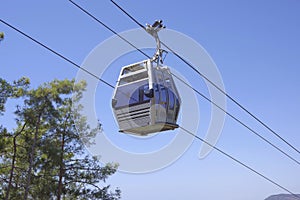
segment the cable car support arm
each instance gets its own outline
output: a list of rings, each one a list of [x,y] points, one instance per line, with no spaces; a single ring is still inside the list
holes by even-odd
[[[146,28],[145,29],[149,34],[155,38],[156,42],[156,52],[153,57],[152,60],[153,61],[155,61],[163,63],[162,55],[164,51],[165,50],[161,49],[161,43],[158,34],[159,31],[165,28],[167,28],[162,24],[162,20],[156,20],[152,25],[146,24]]]

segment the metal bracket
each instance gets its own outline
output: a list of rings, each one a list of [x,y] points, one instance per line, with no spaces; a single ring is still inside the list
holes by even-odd
[[[154,61],[158,60],[156,61],[163,63],[163,60],[162,55],[164,51],[165,50],[161,49],[161,43],[159,39],[158,32],[163,29],[166,28],[162,23],[162,20],[156,20],[152,25],[146,24],[146,30],[149,34],[155,38],[156,42],[156,47],[157,45],[156,52],[153,57],[152,60]]]

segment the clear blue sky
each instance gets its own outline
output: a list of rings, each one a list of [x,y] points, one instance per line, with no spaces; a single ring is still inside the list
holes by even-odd
[[[136,17],[142,24],[151,23],[156,19],[163,19],[168,28],[184,33],[195,40],[205,48],[217,65],[222,77],[227,92],[298,148],[300,148],[300,128],[299,124],[300,102],[299,76],[300,68],[300,1],[295,0],[237,1],[163,1],[159,0],[145,1],[116,1]],[[272,194],[283,193],[282,190],[237,164],[215,151],[203,160],[197,159],[201,141],[195,141],[186,153],[178,160],[170,166],[158,171],[146,174],[130,174],[118,172],[108,181],[114,187],[118,186],[122,191],[122,195],[124,200],[185,199],[261,200]],[[0,18],[12,24],[76,62],[80,64],[94,47],[113,35],[82,13],[67,1],[56,0],[47,2],[33,1],[3,1],[0,7]],[[5,39],[0,44],[0,77],[10,81],[26,76],[30,78],[33,86],[55,79],[74,78],[77,72],[76,68],[44,49],[38,46],[3,24],[0,24],[0,31],[5,32]],[[300,193],[300,167],[261,141],[247,130],[227,117],[223,131],[217,146],[296,193]],[[88,2],[81,0],[77,2],[118,32],[138,27],[107,0]],[[158,136],[142,140],[129,139],[115,133],[117,129],[113,121],[109,124],[104,124],[105,132],[113,134],[111,138],[116,143],[132,151],[142,152],[146,150],[155,150],[158,146],[168,143],[169,137]],[[232,103],[228,101],[228,110],[299,160],[300,156],[272,136],[256,122],[241,111]],[[201,128],[197,134],[203,137],[210,116],[208,103],[199,97],[199,103],[201,110]],[[123,57],[113,64],[122,66],[145,58],[137,53]],[[188,77],[191,83],[200,85],[199,89],[206,91],[202,79],[195,75]],[[178,72],[187,67],[170,56],[170,62]],[[109,89],[100,86],[97,91],[98,99],[101,95],[110,97]],[[103,77],[112,84],[118,75],[106,73]],[[8,114],[9,118],[0,121],[10,127],[13,123],[13,116]],[[100,110],[108,104],[99,105],[95,108]],[[12,103],[7,108],[13,109]]]

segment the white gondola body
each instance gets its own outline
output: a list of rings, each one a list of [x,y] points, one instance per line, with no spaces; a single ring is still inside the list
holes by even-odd
[[[112,100],[112,106],[115,118],[118,124],[120,132],[142,136],[162,131],[173,130],[179,126],[176,124],[180,108],[181,101],[169,68],[166,66],[161,66],[149,59],[144,61],[126,66],[122,68],[114,92]]]

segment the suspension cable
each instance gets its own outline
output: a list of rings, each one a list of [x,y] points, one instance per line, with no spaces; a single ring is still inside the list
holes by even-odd
[[[203,74],[198,70],[190,63],[183,58],[177,53],[161,41],[161,44],[167,48],[170,51],[183,62],[187,65],[200,76],[210,83],[213,86],[223,94],[234,103],[258,122],[268,130],[274,135],[278,138],[295,151],[300,154],[300,150],[299,150],[293,145],[285,139],[282,136],[272,129],[265,123],[256,116],[246,108],[242,105],[230,95],[223,90],[212,81]],[[109,0],[126,15],[132,20],[139,26],[145,30],[145,27],[140,23],[131,15],[124,9],[115,2],[113,0]]]
[[[171,73],[172,75],[180,81],[184,83],[186,86],[190,88],[205,99],[214,105],[218,108],[237,122],[239,123],[258,137],[264,141],[283,154],[293,161],[297,164],[300,165],[300,162],[287,153],[271,142],[264,137],[253,129],[251,128],[236,117],[231,114],[204,95],[193,87],[177,76],[175,74]],[[86,10],[71,0],[69,0],[69,1],[82,11],[89,16],[94,20],[102,25],[105,24],[102,22]],[[150,59],[151,57],[137,47],[130,43],[130,45],[140,52],[148,58]],[[116,36],[119,36],[123,41],[128,42],[128,40],[127,40],[119,34]],[[110,28],[108,30],[112,32],[112,33],[116,33],[116,31],[115,31]],[[106,24],[104,27],[108,27]]]
[[[25,33],[19,29],[15,27],[1,19],[0,18],[0,22],[6,25],[16,31],[30,40],[36,44],[41,46],[47,50],[61,58],[67,62],[80,69],[87,73],[98,80],[104,83],[108,86],[112,88],[115,88],[112,85],[100,78],[91,72],[83,68],[71,60],[54,50]],[[226,153],[222,150],[216,147],[205,140],[194,134],[183,127],[179,127],[183,130],[196,138],[201,141],[205,143],[224,155],[238,163],[244,167],[250,170],[263,178],[269,182],[277,186],[282,189],[291,194],[297,198],[300,199],[300,197],[289,190],[278,183],[272,180],[266,176],[250,167],[232,156]]]

